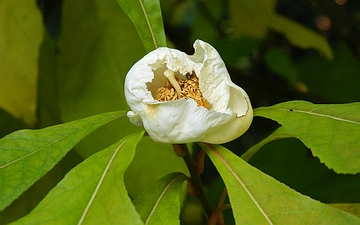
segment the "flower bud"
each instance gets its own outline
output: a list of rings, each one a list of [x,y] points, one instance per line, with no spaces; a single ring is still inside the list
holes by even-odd
[[[225,65],[215,48],[207,43],[197,39],[194,44],[195,55],[189,55],[178,50],[164,47],[159,48],[149,53],[132,66],[126,77],[125,84],[125,94],[126,100],[131,110],[127,115],[132,123],[139,126],[143,125],[151,138],[157,142],[172,143],[204,142],[216,144],[232,141],[244,133],[249,127],[252,121],[253,113],[250,101],[245,91],[232,82]]]

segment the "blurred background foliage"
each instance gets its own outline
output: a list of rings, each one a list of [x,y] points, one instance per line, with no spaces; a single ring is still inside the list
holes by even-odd
[[[169,47],[174,47],[191,54],[194,40],[201,39],[213,45],[223,57],[234,82],[245,89],[249,95],[254,108],[272,105],[284,101],[300,99],[318,103],[346,103],[360,100],[360,2],[355,0],[198,0],[161,0],[165,29]],[[133,25],[115,0],[1,0],[0,5],[0,113],[0,137],[16,130],[27,128],[40,128],[74,120],[104,112],[127,109],[122,88],[125,75],[132,65],[146,53]],[[272,142],[264,147],[250,160],[251,164],[300,192],[325,203],[360,202],[360,175],[338,175],[321,164],[301,142],[295,139],[286,139]],[[48,174],[40,180],[9,207],[0,213],[0,224],[6,223],[27,214],[69,170],[88,156],[108,146],[124,136],[140,129],[129,123],[127,119],[121,119],[100,129],[82,141]],[[131,197],[135,197],[151,183],[173,171],[186,172],[185,165],[173,152],[170,145],[156,143],[145,137],[139,146],[134,160],[126,173],[125,180]],[[225,146],[239,155],[277,128],[277,123],[261,118],[254,118],[253,124],[246,134]],[[213,166],[208,162],[203,177],[212,204],[216,204],[224,186]],[[185,202],[182,217],[184,224],[198,224],[202,219],[200,207],[193,199],[189,198]]]

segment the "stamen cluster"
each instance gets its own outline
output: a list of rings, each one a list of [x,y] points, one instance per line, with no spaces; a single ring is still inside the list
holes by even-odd
[[[210,108],[210,104],[203,96],[200,90],[199,86],[199,82],[198,78],[194,72],[192,74],[188,73],[185,79],[180,78],[175,75],[175,79],[176,81],[179,85],[181,90],[180,91],[178,95],[178,93],[172,84],[169,80],[165,83],[165,85],[159,88],[158,89],[156,93],[155,99],[163,102],[170,101],[178,100],[182,98],[188,99],[190,98],[196,101],[198,106],[202,106],[209,109]]]

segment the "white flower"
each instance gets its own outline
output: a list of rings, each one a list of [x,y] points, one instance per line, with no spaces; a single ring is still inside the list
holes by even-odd
[[[195,54],[190,56],[178,50],[164,47],[159,48],[147,54],[134,65],[127,74],[125,82],[125,94],[126,100],[131,110],[127,115],[132,123],[139,126],[143,125],[151,138],[157,142],[170,143],[187,143],[200,141],[215,144],[228,142],[235,139],[244,133],[249,127],[252,121],[253,113],[250,101],[245,91],[232,82],[225,65],[215,48],[207,43],[197,39],[194,44]]]

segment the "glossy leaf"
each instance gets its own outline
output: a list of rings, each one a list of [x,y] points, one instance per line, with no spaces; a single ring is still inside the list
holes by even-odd
[[[159,47],[166,47],[166,40],[163,23],[160,5],[160,0],[135,0],[131,1],[123,0],[117,0],[124,12],[127,14],[134,24],[142,41],[144,45],[146,50],[149,52]]]
[[[236,224],[360,224],[360,219],[343,211],[321,203],[297,192],[248,164],[240,158],[227,149],[219,145],[200,144],[207,153],[217,169],[225,183],[228,193]]]
[[[39,49],[41,44],[44,28],[41,13],[36,4],[36,1],[28,0],[4,0],[0,2],[0,54],[1,58],[0,63],[0,106],[15,117],[20,118],[29,124],[34,125],[36,122],[36,105],[37,87],[38,65]]]
[[[246,161],[249,161],[252,156],[262,147],[266,144],[272,141],[285,138],[289,138],[294,137],[282,126],[280,127],[267,137],[262,140],[258,143],[254,145],[244,153],[244,154],[240,157]]]
[[[126,137],[107,148],[91,156],[68,173],[65,177],[45,198],[30,214],[12,224],[121,224],[142,224],[140,217],[127,194],[123,179],[123,175],[126,169],[131,162],[134,156],[137,143],[141,140],[144,132],[140,132]]]
[[[176,225],[180,224],[179,215],[180,217],[180,191],[183,183],[185,179],[187,179],[186,175],[179,173],[172,173],[167,175],[158,181],[150,188],[137,197],[133,202],[145,225],[150,224],[158,225],[160,224],[169,225],[173,224]]]
[[[256,0],[250,1],[242,1],[230,0],[230,4],[231,22],[235,29],[234,34],[236,37],[249,35],[254,37],[261,38],[265,35],[268,28],[272,29],[285,35],[292,44],[304,48],[313,48],[321,52],[329,59],[333,58],[332,50],[324,37],[308,28],[276,13],[275,7],[277,0],[265,1]],[[258,29],[253,29],[255,27]]]
[[[0,140],[0,211],[8,205],[35,182],[49,171],[82,139],[94,130],[105,124],[120,117],[125,116],[125,112],[110,112],[75,121],[38,130],[20,130],[6,136]]]
[[[268,118],[276,121],[282,125],[292,134],[303,142],[312,151],[313,155],[319,157],[320,161],[336,172],[341,173],[360,173],[360,103],[338,104],[313,104],[309,102],[301,101],[292,101],[283,103],[268,107],[262,107],[255,110],[254,115]]]

